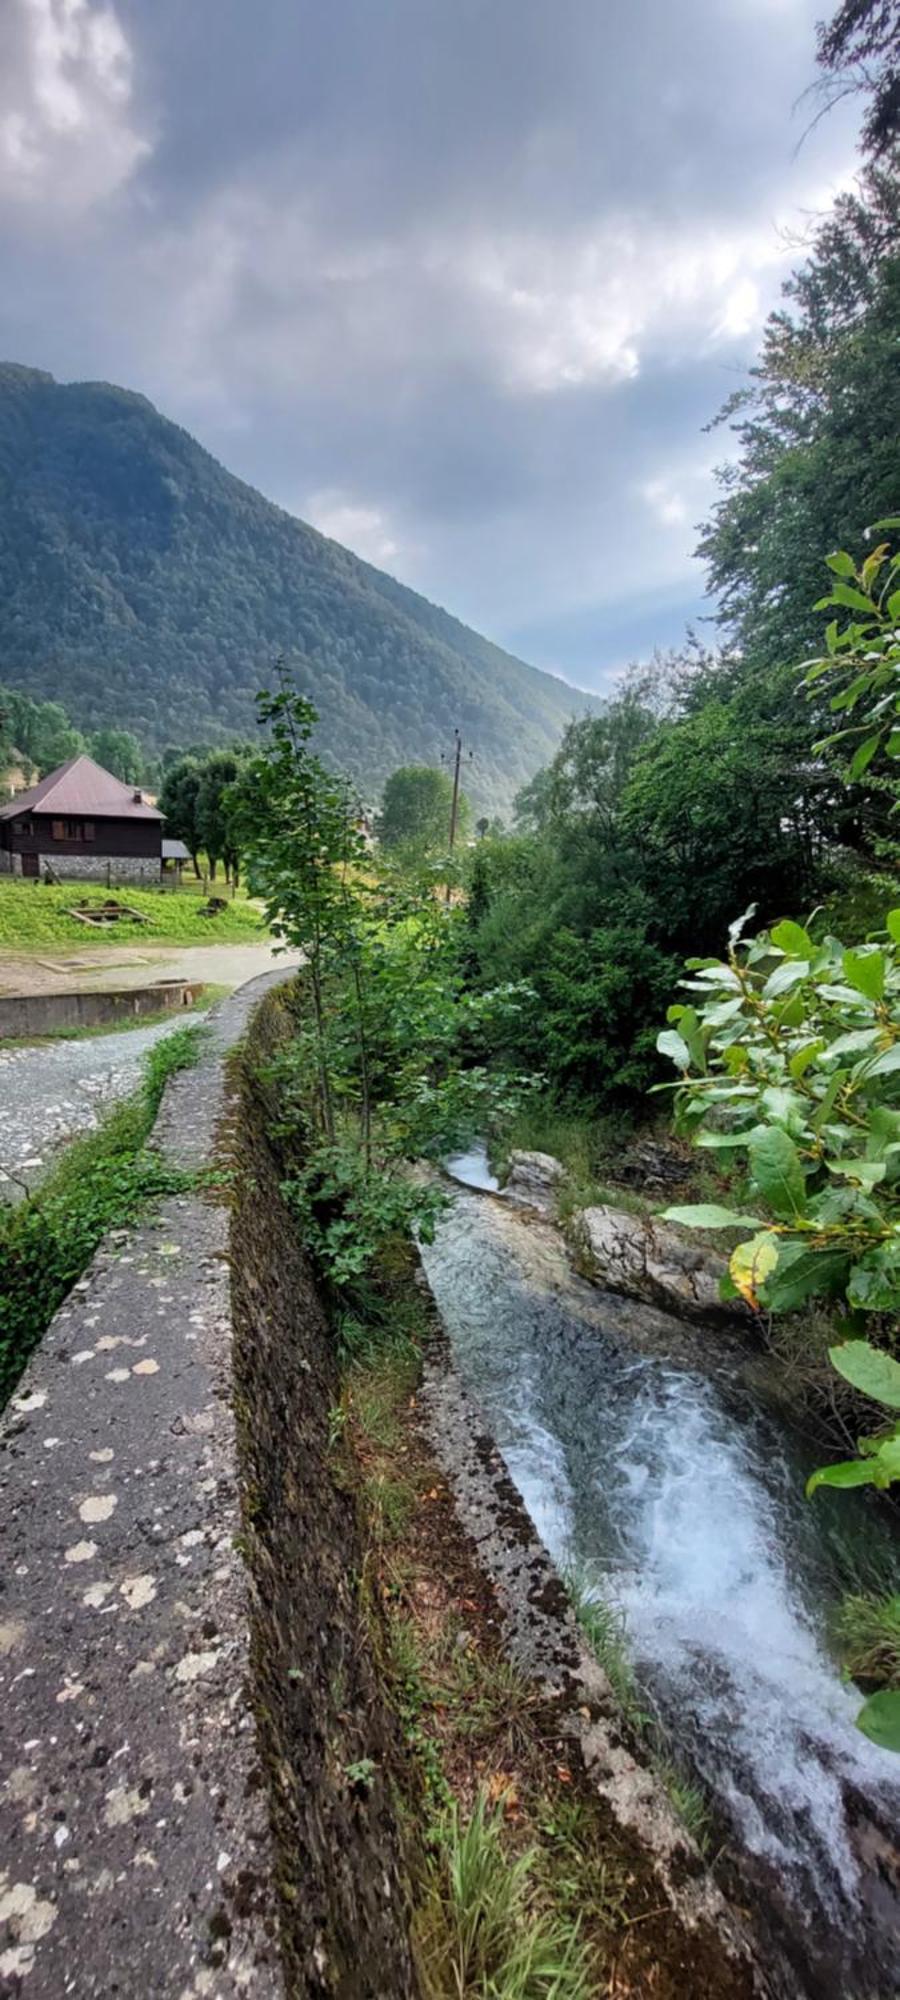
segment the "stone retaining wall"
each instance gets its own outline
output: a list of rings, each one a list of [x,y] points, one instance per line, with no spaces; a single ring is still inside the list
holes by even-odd
[[[0,996],[0,1041],[18,1037],[37,1037],[63,1029],[74,1029],[150,1015],[191,1006],[204,990],[203,981],[169,980],[146,987],[115,990]]]

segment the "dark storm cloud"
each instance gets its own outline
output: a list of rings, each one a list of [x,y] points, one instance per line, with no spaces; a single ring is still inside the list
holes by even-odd
[[[796,226],[852,161],[849,114],[824,122],[796,154],[804,120],[791,109],[811,76],[816,0],[440,0],[119,0],[6,0],[0,12],[0,224],[6,233],[2,350],[65,375],[102,375],[143,388],[246,478],[493,633],[583,681],[675,632],[703,586],[688,556],[724,442],[701,431],[744,367],[787,262],[779,225]]]

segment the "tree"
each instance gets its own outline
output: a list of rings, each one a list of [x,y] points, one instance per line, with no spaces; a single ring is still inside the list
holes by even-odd
[[[199,845],[205,850],[209,861],[211,879],[215,879],[218,861],[223,862],[227,879],[237,881],[239,865],[238,817],[235,810],[234,788],[250,753],[239,746],[234,749],[211,753],[200,765],[195,811]]]
[[[730,641],[746,660],[779,668],[814,651],[820,639],[815,611],[822,549],[858,546],[871,523],[896,509],[896,438],[900,432],[900,373],[896,364],[900,306],[900,176],[887,166],[870,166],[856,189],[839,197],[829,217],[816,230],[808,260],[787,282],[785,306],[770,317],[749,387],[731,399],[717,421],[730,423],[738,439],[739,457],[718,474],[722,496],[704,530],[700,548]]]
[[[191,855],[195,873],[200,875],[199,854],[202,842],[198,814],[198,802],[201,778],[201,764],[196,757],[188,756],[171,765],[165,774],[159,798],[159,808],[164,813],[166,835],[183,841]]]
[[[866,91],[871,96],[862,132],[863,145],[875,156],[884,154],[900,136],[900,0],[843,0],[831,20],[818,26],[818,61],[830,82],[830,102],[850,91]]]
[[[386,849],[414,849],[421,853],[437,853],[449,847],[453,786],[448,774],[436,766],[402,766],[392,773],[384,787],[382,810],[378,824],[379,839]],[[464,795],[460,793],[457,818],[457,837],[465,837],[471,820],[470,806]]]
[[[0,729],[11,751],[17,753],[40,777],[85,749],[84,739],[72,725],[64,707],[53,701],[38,702],[16,689],[0,688],[0,706],[4,719]]]
[[[123,782],[136,786],[141,783],[144,775],[144,761],[142,749],[135,736],[128,730],[107,727],[91,735],[88,740],[89,753],[101,766]]]

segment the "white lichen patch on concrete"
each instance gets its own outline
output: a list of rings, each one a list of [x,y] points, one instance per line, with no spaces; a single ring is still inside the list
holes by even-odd
[[[107,1827],[115,1827],[125,1825],[147,1813],[149,1809],[149,1801],[135,1788],[130,1788],[123,1785],[114,1788],[107,1793],[104,1817]]]
[[[95,1357],[95,1351],[92,1347],[78,1352],[71,1357],[71,1366],[77,1366],[81,1365]]]
[[[20,1413],[27,1413],[44,1407],[48,1399],[46,1391],[35,1391],[30,1394],[19,1398],[13,1399],[12,1408]]]
[[[131,1610],[140,1610],[153,1601],[157,1593],[157,1587],[152,1575],[146,1573],[124,1579],[120,1586],[120,1593]]]
[[[64,1559],[67,1563],[74,1564],[90,1560],[97,1552],[97,1544],[91,1541],[82,1540],[66,1549],[64,1553]]]
[[[92,1462],[100,1464],[105,1464],[110,1462],[114,1459],[115,1453],[111,1447],[89,1452],[89,1457]]]
[[[111,1582],[98,1581],[90,1586],[83,1594],[81,1601],[84,1606],[91,1609],[100,1609],[115,1588]]]
[[[27,1627],[25,1621],[14,1619],[0,1622],[0,1656],[7,1656],[22,1642],[26,1635]]]
[[[64,1704],[77,1699],[84,1691],[84,1684],[74,1680],[67,1676],[62,1687],[56,1695],[57,1704]]]
[[[155,1374],[159,1372],[159,1364],[156,1360],[147,1358],[134,1365],[131,1372],[135,1375],[140,1376],[146,1376]]]
[[[16,1945],[33,1945],[46,1935],[56,1921],[57,1913],[54,1903],[40,1897],[32,1884],[15,1883],[8,1887],[0,1887],[0,1923],[7,1922]],[[0,1876],[0,1885],[9,1880]]]
[[[95,1524],[108,1520],[114,1512],[118,1504],[117,1496],[112,1494],[91,1495],[80,1504],[78,1510],[80,1519],[87,1524]]]
[[[217,1650],[206,1651],[189,1653],[182,1658],[175,1670],[174,1678],[181,1683],[190,1683],[212,1671],[220,1657]]]
[[[105,1379],[110,1382],[118,1384],[128,1381],[130,1378],[130,1371],[125,1368],[117,1368],[106,1372]]]

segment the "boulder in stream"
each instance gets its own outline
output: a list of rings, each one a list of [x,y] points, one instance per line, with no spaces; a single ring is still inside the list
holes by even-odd
[[[559,1190],[564,1177],[564,1170],[559,1160],[547,1153],[536,1151],[515,1150],[510,1153],[508,1174],[503,1191],[508,1199],[520,1205],[530,1207],[549,1219],[555,1220]]]
[[[687,1239],[673,1228],[655,1218],[631,1214],[603,1204],[580,1210],[575,1227],[591,1264],[591,1276],[613,1290],[641,1297],[675,1314],[697,1320],[742,1317],[744,1309],[736,1302],[722,1301],[718,1284],[727,1267],[723,1255]]]

